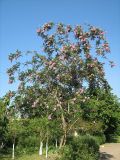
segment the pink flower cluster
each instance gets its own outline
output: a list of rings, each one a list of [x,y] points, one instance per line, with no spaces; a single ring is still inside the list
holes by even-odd
[[[94,33],[96,32],[96,28],[95,27],[91,27],[90,31],[91,29],[91,32],[95,32]]]
[[[74,34],[76,38],[80,38],[80,37],[83,33],[81,26],[76,26],[74,30]]]
[[[13,83],[14,79],[14,77],[9,77],[9,79],[8,83],[11,84]]]
[[[46,63],[48,65],[49,69],[54,69],[52,70],[56,69],[55,65],[56,67],[56,62],[54,61],[50,61]]]
[[[95,67],[94,63],[88,63],[87,66],[88,67],[92,68]]]
[[[105,32],[98,28],[92,26],[90,29],[90,31],[92,35],[93,36],[97,36],[101,39],[104,39],[104,36]],[[94,37],[94,38],[95,38],[96,37]]]
[[[86,43],[87,38],[83,35],[82,35],[80,36],[79,37],[79,38],[82,43]]]
[[[85,58],[89,58],[87,59],[91,58],[91,55],[89,54],[84,55],[87,57]]]
[[[62,54],[63,53],[66,53],[68,50],[68,46],[63,46],[61,49]]]
[[[86,91],[82,88],[80,90],[79,88],[79,93],[82,94]]]
[[[32,108],[35,108],[39,101],[39,99],[35,99],[37,100],[33,102],[35,103],[32,104]]]
[[[70,47],[71,51],[76,52],[78,51],[76,50],[78,50],[76,45],[75,44],[71,44]]]
[[[16,60],[21,56],[21,52],[17,50],[16,53],[10,54],[9,57],[8,57],[11,62],[15,59]]]
[[[14,92],[10,91],[8,93],[8,97],[11,98],[14,96]]]
[[[66,53],[70,51],[75,52],[79,51],[78,50],[78,46],[74,44],[69,45],[71,46],[63,46],[61,49],[61,53]]]
[[[113,61],[109,61],[111,67],[117,66],[116,65]]]
[[[57,80],[60,80],[60,76],[59,73],[56,77]]]
[[[106,33],[102,31],[100,34],[103,35]]]
[[[63,54],[59,56],[59,60],[60,60],[64,61],[65,59],[65,54],[64,56]]]
[[[57,27],[57,33],[60,34],[65,34],[65,30],[63,24],[61,23],[59,23]]]
[[[50,29],[51,29],[53,23],[49,22],[51,23],[46,23],[43,27],[44,31],[46,31]]]
[[[98,59],[96,57],[93,61],[94,63],[98,63]]]
[[[99,55],[102,55],[103,54],[103,50],[101,48],[97,47],[96,49],[96,53]]]
[[[39,27],[36,31],[38,35],[42,34],[46,31],[50,30],[52,28],[53,24],[52,22],[49,22],[45,24],[44,25],[41,30]]]
[[[70,25],[67,25],[66,30],[66,32],[71,32],[72,28]]]
[[[107,52],[110,52],[109,44],[108,43],[104,43],[103,45],[103,49]]]

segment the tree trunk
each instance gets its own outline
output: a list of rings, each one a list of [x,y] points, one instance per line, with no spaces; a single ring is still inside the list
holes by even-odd
[[[70,108],[69,103],[68,101],[68,114],[70,112]]]
[[[47,137],[46,146],[46,160],[48,157],[48,139]]]
[[[63,131],[64,133],[62,137],[61,136],[60,144],[59,148],[60,148],[65,145],[66,141],[67,130],[66,126],[67,126],[63,112],[63,109],[61,103],[57,97],[56,95],[57,102],[61,111],[61,115],[62,125]]]
[[[2,141],[0,148],[2,149],[4,147],[4,143]]]
[[[64,133],[62,137],[61,136],[60,144],[60,148],[66,144],[66,133],[67,135],[66,131],[67,133],[66,128],[66,123],[63,113],[62,115],[62,121],[63,131]]]
[[[41,140],[40,142],[39,155],[41,156],[43,152],[42,153],[43,146],[43,142]]]
[[[56,140],[56,144],[55,145],[57,150],[58,145],[57,138]]]
[[[60,140],[60,143],[59,148],[61,148],[63,146],[64,136],[62,136]]]
[[[12,159],[16,158],[15,157],[14,150],[15,144],[13,142],[12,154]]]

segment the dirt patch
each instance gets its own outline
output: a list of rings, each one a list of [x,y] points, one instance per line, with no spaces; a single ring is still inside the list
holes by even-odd
[[[100,147],[100,160],[120,160],[120,143],[110,143],[102,145]]]

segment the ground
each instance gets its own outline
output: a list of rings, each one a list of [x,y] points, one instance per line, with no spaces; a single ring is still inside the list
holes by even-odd
[[[15,157],[15,160],[46,160],[45,155],[44,155],[40,157],[36,152],[36,154],[24,155],[19,157]],[[12,160],[11,155],[7,155],[9,156],[0,156],[0,160]],[[56,154],[51,154],[48,156],[48,160],[55,160],[57,156]]]
[[[107,144],[101,145],[100,148],[101,157],[100,160],[120,160],[120,143],[109,143]]]
[[[106,144],[108,143],[105,144],[100,146],[100,160],[120,160],[120,143],[110,143]],[[19,157],[15,158],[15,160],[46,160],[45,155],[44,155],[41,157],[39,157],[37,153],[35,154],[30,155],[26,155]],[[55,160],[57,156],[57,154],[50,153],[48,157],[48,160]],[[10,155],[8,156],[0,156],[0,160],[11,160],[11,156]]]

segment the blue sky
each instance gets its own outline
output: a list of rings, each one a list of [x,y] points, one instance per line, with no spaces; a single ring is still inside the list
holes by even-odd
[[[112,69],[106,65],[105,69],[106,73],[106,77],[109,83],[113,89],[113,92],[120,98],[120,44],[119,46],[120,38],[120,18],[119,20],[120,10],[119,8],[120,4],[120,0],[0,0],[0,96],[3,96],[7,91],[11,89],[11,90],[16,88],[16,84],[14,85],[8,85],[8,78],[6,73],[6,69],[10,66],[8,59],[8,54],[15,51],[18,49],[22,51],[33,50],[40,51],[40,40],[36,34],[36,28],[42,25],[46,22],[52,21],[56,22],[62,22],[66,24],[72,24],[74,25],[79,24],[83,24],[86,22],[93,25],[103,28],[107,31],[107,38],[110,44],[111,48],[111,53],[110,58],[118,65]]]

